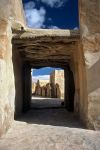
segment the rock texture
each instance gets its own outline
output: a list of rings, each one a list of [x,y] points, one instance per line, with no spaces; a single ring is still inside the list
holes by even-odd
[[[7,131],[11,123],[14,118],[15,100],[15,83],[17,86],[16,89],[21,89],[25,94],[20,93],[17,103],[21,99],[21,104],[24,108],[25,111],[29,109],[30,104],[31,90],[31,67],[38,68],[46,66],[61,67],[65,69],[67,79],[67,70],[66,66],[69,65],[74,75],[75,87],[75,110],[81,119],[90,128],[98,130],[100,129],[100,0],[80,0],[79,3],[80,29],[80,31],[64,30],[32,30],[25,27],[21,30],[25,23],[23,15],[22,4],[20,0],[0,0],[0,135],[6,131]],[[21,59],[24,64],[18,71],[20,71],[14,74],[13,65],[15,66],[12,62],[12,49],[17,51],[20,55]],[[17,85],[16,83],[17,79],[13,77],[16,76],[21,80],[23,75],[23,81]],[[93,140],[89,133],[90,142],[88,138],[89,143],[93,143],[90,141]],[[98,137],[98,132],[96,135],[91,131],[94,135],[93,138]],[[90,144],[92,148],[96,146],[96,141],[95,144]],[[67,93],[65,93],[66,97],[66,100],[68,100]],[[71,148],[77,148],[74,144]],[[85,147],[82,147],[78,149],[85,149]],[[67,84],[67,80],[66,80],[65,89]],[[17,66],[16,64],[18,70],[18,64],[16,60]],[[21,106],[20,111],[23,111]],[[86,147],[88,150],[90,147]],[[13,48],[11,47],[13,43]],[[98,150],[98,143],[97,148]]]
[[[100,1],[98,0],[81,0],[80,7],[80,21],[81,33],[82,45],[85,58],[86,67],[87,89],[87,93],[88,97],[86,98],[88,102],[88,122],[89,127],[94,128],[94,125],[98,117],[100,116],[100,26]],[[99,127],[100,125],[100,120],[97,121],[97,122],[99,121]],[[86,104],[87,106],[87,103]]]
[[[55,89],[53,90],[54,94],[55,97],[64,99],[64,94],[65,90],[64,92],[65,87],[64,83],[65,85],[65,81],[64,78],[65,80],[64,75],[64,70],[55,70],[55,71],[51,73],[50,78],[51,88]]]
[[[18,28],[22,26],[22,25],[25,26],[26,22],[25,24],[25,20],[23,10],[22,1],[20,0],[1,0],[0,3],[0,21],[2,19],[9,20],[11,23],[13,28]]]
[[[38,110],[32,110],[27,113],[22,117],[20,117],[19,121],[14,121],[14,122],[11,129],[9,130],[7,134],[0,139],[0,150],[52,150],[79,150],[99,150],[100,148],[100,132],[98,131],[93,131],[89,130],[81,129],[82,126],[74,116],[63,109],[53,109],[49,110],[45,109],[42,109]],[[34,125],[33,121],[34,122],[36,123]]]
[[[35,93],[36,83],[32,82],[32,94],[34,94]]]
[[[66,67],[67,63],[69,62],[71,58],[71,54],[77,47],[77,41],[79,41],[80,35],[79,36],[79,31],[69,30],[60,30],[44,29],[46,30],[40,29],[26,29],[23,31],[14,31],[13,41],[13,45],[17,48],[21,55],[23,60],[28,62],[33,68],[37,68],[46,66],[57,67]]]
[[[49,82],[47,85],[46,83],[46,96],[48,97],[52,97],[51,90],[52,90],[51,85]]]
[[[35,90],[35,95],[41,96],[42,92],[41,94],[42,91],[40,90],[42,90],[40,84],[39,80],[38,79]]]
[[[22,22],[23,25],[24,23],[24,21],[22,13],[23,10],[22,9],[21,1],[19,0],[1,0],[0,3],[0,136],[5,132],[7,131],[11,124],[14,119],[14,112],[15,108],[14,104],[15,100],[15,90],[14,75],[12,59],[12,42],[11,44],[12,38],[12,32],[11,28],[12,28],[15,22],[15,25],[17,21]]]
[[[0,137],[3,132],[7,131],[11,123],[14,118],[14,100],[15,96],[14,81],[13,68],[12,61],[11,56],[12,58],[12,49],[11,40],[12,36],[11,31],[11,26],[10,22],[2,21],[0,19]]]

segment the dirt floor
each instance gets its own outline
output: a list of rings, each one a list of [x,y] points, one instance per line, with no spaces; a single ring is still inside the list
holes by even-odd
[[[6,135],[3,136],[0,140],[0,150],[100,150],[100,132],[98,131],[86,130],[84,127],[73,113],[69,113],[65,108],[61,107],[60,106],[61,101],[59,99],[59,105],[55,105],[53,106],[58,106],[60,107],[50,107],[53,105],[51,100],[51,104],[50,102],[49,105],[44,105],[45,101],[40,106],[36,104],[34,106],[36,107],[33,107],[33,103],[36,101],[32,102],[32,106],[31,110],[26,113],[21,115],[17,120],[13,122],[12,126],[9,130]],[[53,102],[56,104],[56,100]],[[37,104],[40,100],[38,99]]]

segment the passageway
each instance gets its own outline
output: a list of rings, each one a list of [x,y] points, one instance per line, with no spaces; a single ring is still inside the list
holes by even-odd
[[[32,94],[30,107],[33,108],[61,108],[63,106],[64,108],[64,105],[60,105],[65,102],[64,101],[65,97],[64,98],[65,92],[65,81],[64,70],[61,68],[50,67],[48,66],[49,67],[44,67],[37,69],[31,69],[31,92]]]
[[[64,101],[64,106],[70,111],[74,111],[74,108],[78,110],[79,112],[79,96],[78,83],[75,81],[78,81],[78,73],[76,61],[74,61],[74,51],[76,55],[76,51],[78,47],[79,34],[77,31],[71,32],[73,31],[60,30],[59,33],[60,31],[59,35],[58,32],[54,30],[53,32],[48,32],[48,30],[43,30],[39,31],[39,36],[37,37],[35,36],[38,31],[38,30],[35,31],[30,29],[24,33],[23,31],[19,31],[19,33],[16,33],[16,31],[14,31],[15,35],[13,38],[13,60],[15,76],[16,95],[15,106],[15,111],[16,115],[22,112],[22,110],[25,112],[30,109],[31,105],[31,69],[33,68],[38,69],[44,67],[48,67],[62,68],[64,71],[65,77],[65,84]],[[17,58],[19,59],[20,57],[20,64],[17,63]],[[16,62],[15,60],[16,57]]]
[[[99,143],[100,136],[99,132],[89,130],[81,129],[83,127],[79,121],[73,114],[68,112],[64,109],[63,108],[59,109],[33,109],[31,110],[26,113],[18,118],[18,120],[13,122],[12,127],[5,136],[3,136],[0,140],[0,150],[52,150],[79,150],[98,150],[100,142]]]
[[[100,81],[99,83],[100,70],[99,45],[100,41],[99,39],[100,35],[99,33],[100,29],[99,25],[100,21],[99,5],[100,1],[80,0],[81,1],[72,0],[76,3],[73,7],[77,5],[77,9],[72,9],[76,12],[75,15],[81,29],[77,30],[78,24],[76,25],[71,22],[76,21],[72,17],[74,13],[70,14],[65,13],[62,23],[63,26],[66,19],[65,14],[69,17],[68,26],[71,25],[68,30],[63,30],[56,24],[57,29],[49,29],[55,22],[53,18],[49,17],[49,5],[44,2],[46,0],[37,0],[38,5],[29,1],[29,6],[25,6],[26,13],[31,14],[27,16],[31,19],[37,16],[35,20],[39,21],[43,29],[37,29],[27,28],[27,24],[25,22],[21,4],[21,0],[1,0],[0,5],[0,56],[0,85],[1,83],[0,92],[0,136],[3,135],[0,139],[0,150],[100,150],[100,132],[98,131],[87,130],[80,121],[82,121],[87,128],[98,130],[100,129],[100,116],[99,118],[100,111],[99,107],[100,101]],[[44,98],[32,103],[31,98],[32,94],[31,89],[31,68],[35,68],[48,67],[59,67],[64,69],[65,75],[65,83],[64,104],[62,105],[61,101],[56,99],[44,99]],[[57,10],[59,6],[59,12],[63,13],[62,8],[55,3],[57,5],[51,7],[51,13],[54,17],[53,9]],[[71,13],[72,8],[68,1],[65,8],[69,8]],[[58,19],[56,20],[59,24],[62,19],[59,20],[59,13],[57,13]],[[62,6],[64,6],[62,1],[58,0]],[[56,87],[56,95],[58,94],[57,90],[58,84]],[[28,0],[24,1],[28,4]],[[48,23],[48,27],[44,25]],[[49,21],[52,24],[49,26]],[[44,30],[44,27],[49,28]],[[6,136],[2,134],[7,133]],[[13,119],[15,114],[15,120]],[[56,96],[52,98],[58,97]]]
[[[83,128],[83,126],[79,120],[75,115],[74,113],[71,113],[67,111],[65,107],[61,104],[62,102],[62,100],[60,99],[56,99],[48,98],[50,99],[45,98],[41,98],[37,97],[37,99],[33,100],[31,105],[31,109],[26,113],[21,115],[21,116],[17,118],[17,120],[26,122],[32,124],[37,124],[41,125],[39,124],[48,125],[59,126],[72,127],[79,128]]]
[[[19,116],[15,118],[15,120],[23,122],[26,122],[30,124],[47,125],[58,126],[74,128],[84,128],[84,127],[77,116],[72,112],[68,112],[64,105],[62,105],[63,100],[59,99],[50,98],[38,97],[32,97],[31,103],[31,107],[30,107],[29,111],[28,111],[25,113],[23,113]]]
[[[25,113],[24,116],[20,117],[21,121],[31,122],[30,121],[30,119],[34,125],[34,123],[41,124],[48,124],[55,125],[59,126],[80,127],[81,125],[75,116],[75,115],[80,113],[79,110],[80,93],[79,86],[80,86],[79,82],[79,72],[78,63],[76,59],[77,51],[78,47],[79,35],[78,31],[73,31],[59,30],[59,35],[57,30],[52,32],[53,31],[48,32],[48,30],[41,30],[41,32],[37,30],[32,30],[30,29],[25,32],[21,31],[20,30],[17,34],[14,30],[15,35],[13,38],[13,60],[15,76],[16,95],[15,106],[15,118],[19,116],[23,112]],[[32,104],[31,99],[32,92],[31,85],[32,84],[31,77],[31,70],[32,68],[37,69],[44,67],[49,67],[62,68],[64,71],[65,84],[64,101],[64,105],[62,106],[60,101],[58,99],[57,103],[53,103],[57,101],[55,100],[41,101],[37,101],[32,102],[35,104]],[[39,107],[42,107],[42,105],[46,105],[45,109],[40,109]],[[17,59],[21,58],[19,63],[18,64]],[[39,37],[35,36],[38,35],[37,32],[39,32]],[[49,109],[46,109],[48,106],[49,105]],[[70,113],[66,112],[70,110]],[[76,112],[74,113],[72,115],[72,112]],[[15,60],[14,58],[16,58],[16,62]],[[38,108],[37,110],[36,107],[38,107]],[[57,108],[54,107],[56,106]]]

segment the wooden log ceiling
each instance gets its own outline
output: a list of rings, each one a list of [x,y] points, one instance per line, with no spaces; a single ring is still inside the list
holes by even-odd
[[[13,33],[13,37],[12,41],[13,45],[13,50],[18,50],[24,62],[28,62],[31,66],[35,67],[48,66],[60,66],[64,67],[70,61],[72,53],[77,49],[78,42],[80,38],[79,31],[77,30],[64,30],[40,29],[28,29],[24,30],[14,30]]]

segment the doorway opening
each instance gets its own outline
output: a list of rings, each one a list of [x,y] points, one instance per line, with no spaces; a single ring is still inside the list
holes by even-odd
[[[31,83],[32,87],[32,93],[31,104],[31,108],[60,108],[64,106],[63,103],[64,105],[65,88],[64,84],[65,82],[64,70],[60,68],[44,67],[43,68],[35,69],[32,68],[31,71],[32,85]]]
[[[14,68],[16,79],[15,78],[16,84],[16,91],[18,90],[16,93],[16,114],[18,114],[23,111],[23,112],[27,112],[22,115],[22,119],[20,120],[24,120],[23,115],[28,118],[25,118],[26,122],[38,123],[45,124],[59,125],[66,126],[70,126],[70,123],[73,124],[72,126],[76,127],[77,121],[73,122],[73,118],[74,113],[67,112],[70,111],[74,111],[79,113],[80,105],[79,99],[80,97],[80,93],[79,89],[81,85],[80,83],[79,74],[80,69],[79,66],[80,62],[78,61],[77,56],[81,57],[81,53],[79,56],[78,46],[78,42],[79,38],[77,31],[72,32],[60,30],[56,31],[49,30],[30,30],[25,33],[21,31],[20,35],[13,39],[14,49],[13,47],[14,52],[13,57]],[[51,85],[47,83],[47,89],[43,86],[39,93],[35,93],[32,89],[32,82],[31,69],[35,69],[39,70],[40,68],[42,69],[44,67],[53,67],[57,68],[59,67],[63,69],[64,75],[64,80],[65,78],[64,85],[66,86],[63,86],[65,92],[62,94],[59,90],[59,84],[55,83],[55,85],[51,90]],[[32,96],[37,96],[41,97],[42,100],[43,96],[46,102],[47,102],[45,106],[45,107],[41,105],[37,104],[31,100]],[[62,97],[60,96],[64,96],[64,100],[59,102],[59,108],[58,105],[54,105],[54,102],[48,106],[48,102],[46,99],[48,98],[55,99]],[[52,83],[54,79],[50,78],[50,82]],[[16,60],[20,58],[19,62]],[[21,94],[19,94],[19,90],[21,91]],[[38,80],[38,86],[40,84]],[[35,98],[35,99],[37,103],[37,99]],[[21,35],[24,34],[23,36]],[[20,105],[20,110],[19,108]],[[52,108],[50,107],[53,106]]]

